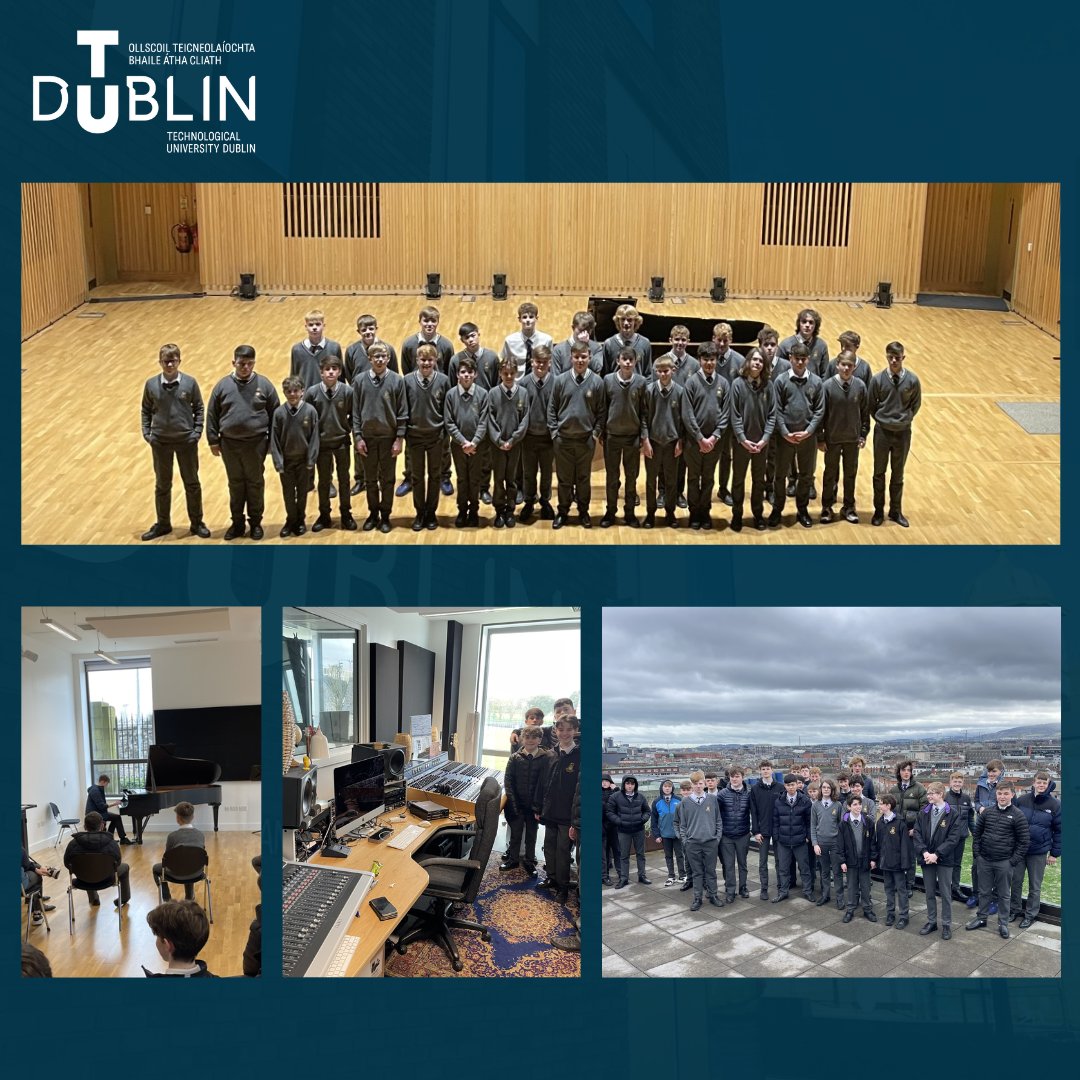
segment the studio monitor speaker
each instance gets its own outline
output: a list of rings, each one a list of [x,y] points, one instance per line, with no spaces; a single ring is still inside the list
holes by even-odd
[[[304,829],[316,813],[316,767],[305,771],[301,766],[289,770],[283,777],[283,829]]]
[[[406,763],[406,754],[404,746],[384,743],[359,743],[353,745],[352,756],[354,762],[378,756],[383,758],[384,776],[387,781],[399,780],[403,777]]]

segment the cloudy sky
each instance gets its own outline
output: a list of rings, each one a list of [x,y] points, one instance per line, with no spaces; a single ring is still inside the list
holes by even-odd
[[[637,744],[670,746],[753,741],[808,744],[859,739],[915,738],[945,730],[990,731],[1022,723],[1060,723],[1060,610],[1055,608],[786,608],[608,608],[603,611],[603,733]]]

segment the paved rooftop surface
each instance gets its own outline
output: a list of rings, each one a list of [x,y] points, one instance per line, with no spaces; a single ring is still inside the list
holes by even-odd
[[[975,911],[954,902],[952,940],[943,942],[939,932],[923,937],[917,933],[926,920],[925,896],[917,887],[910,903],[910,925],[902,931],[884,926],[884,886],[876,880],[871,891],[878,923],[868,922],[859,910],[848,925],[832,901],[820,907],[807,902],[798,891],[780,905],[758,899],[755,855],[751,862],[751,898],[718,909],[706,902],[698,912],[689,911],[693,893],[662,885],[667,876],[661,851],[647,855],[649,886],[638,884],[634,873],[628,888],[602,888],[602,972],[604,977],[864,977],[1060,977],[1061,967],[1061,927],[1039,922],[1023,932],[1012,922],[1008,942],[1000,938],[993,915],[984,930],[964,931]]]

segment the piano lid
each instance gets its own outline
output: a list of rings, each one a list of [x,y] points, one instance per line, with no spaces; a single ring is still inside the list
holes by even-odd
[[[154,744],[149,747],[149,757],[147,773],[147,790],[153,791],[160,787],[178,787],[215,784],[221,776],[221,765],[205,759],[182,757],[175,754],[172,745]]]

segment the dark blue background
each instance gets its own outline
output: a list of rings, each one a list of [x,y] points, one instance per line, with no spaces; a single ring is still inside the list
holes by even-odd
[[[6,55],[0,68],[3,268],[10,355],[17,355],[20,181],[362,179],[428,181],[1041,180],[1062,182],[1062,337],[1075,320],[1075,16],[1058,3],[740,4],[591,0],[251,4],[226,2],[22,4],[7,25]],[[0,981],[4,1033],[19,1040],[21,1062],[42,1051],[60,1068],[136,1071],[178,1065],[192,1030],[200,1032],[193,1067],[216,1074],[242,1069],[426,1068],[439,1035],[447,1035],[440,1068],[541,1074],[576,1061],[584,1073],[612,1067],[634,1077],[735,1067],[750,1075],[891,1070],[1041,1070],[1064,1061],[1078,1012],[1076,938],[1068,929],[1061,981],[604,982],[599,979],[599,898],[586,896],[587,945],[581,984],[524,980],[513,983],[356,983],[316,994],[273,977],[192,988],[118,980],[105,985],[17,982],[12,921]],[[20,549],[16,493],[1,538],[9,585],[7,626],[23,604],[262,604],[266,639],[277,638],[283,604],[581,604],[586,658],[582,716],[598,728],[601,605],[781,605],[788,603],[1048,604],[1063,607],[1065,792],[1075,798],[1076,733],[1071,694],[1075,644],[1067,620],[1076,594],[1070,505],[1065,504],[1062,548],[708,551],[638,549],[364,549]],[[74,85],[88,81],[88,54],[74,45],[76,28],[118,28],[122,41],[250,39],[258,51],[197,74],[258,75],[256,157],[166,156],[162,123],[122,124],[106,136],[88,136],[74,122]],[[72,83],[70,114],[50,124],[31,124],[31,78],[57,74]],[[264,668],[268,775],[274,775],[279,672]],[[13,641],[4,655],[5,704],[16,715],[19,675]],[[80,377],[93,393],[93,357],[61,358],[57,378]],[[279,807],[271,793],[264,818],[266,853],[275,857]],[[17,476],[18,424],[2,427],[8,477]],[[793,600],[778,574],[798,560],[807,588]],[[129,68],[121,48],[107,75],[150,74],[162,85],[166,70]],[[1064,862],[1066,898],[1076,885],[1071,841]],[[717,643],[738,632],[738,609],[715,632]],[[825,585],[843,572],[853,584],[843,595]],[[272,942],[280,920],[269,903],[265,931]],[[658,674],[666,651],[694,642],[657,642]],[[6,809],[13,860],[15,804]],[[592,774],[600,772],[596,740],[591,740]],[[34,497],[64,500],[61,488]]]

